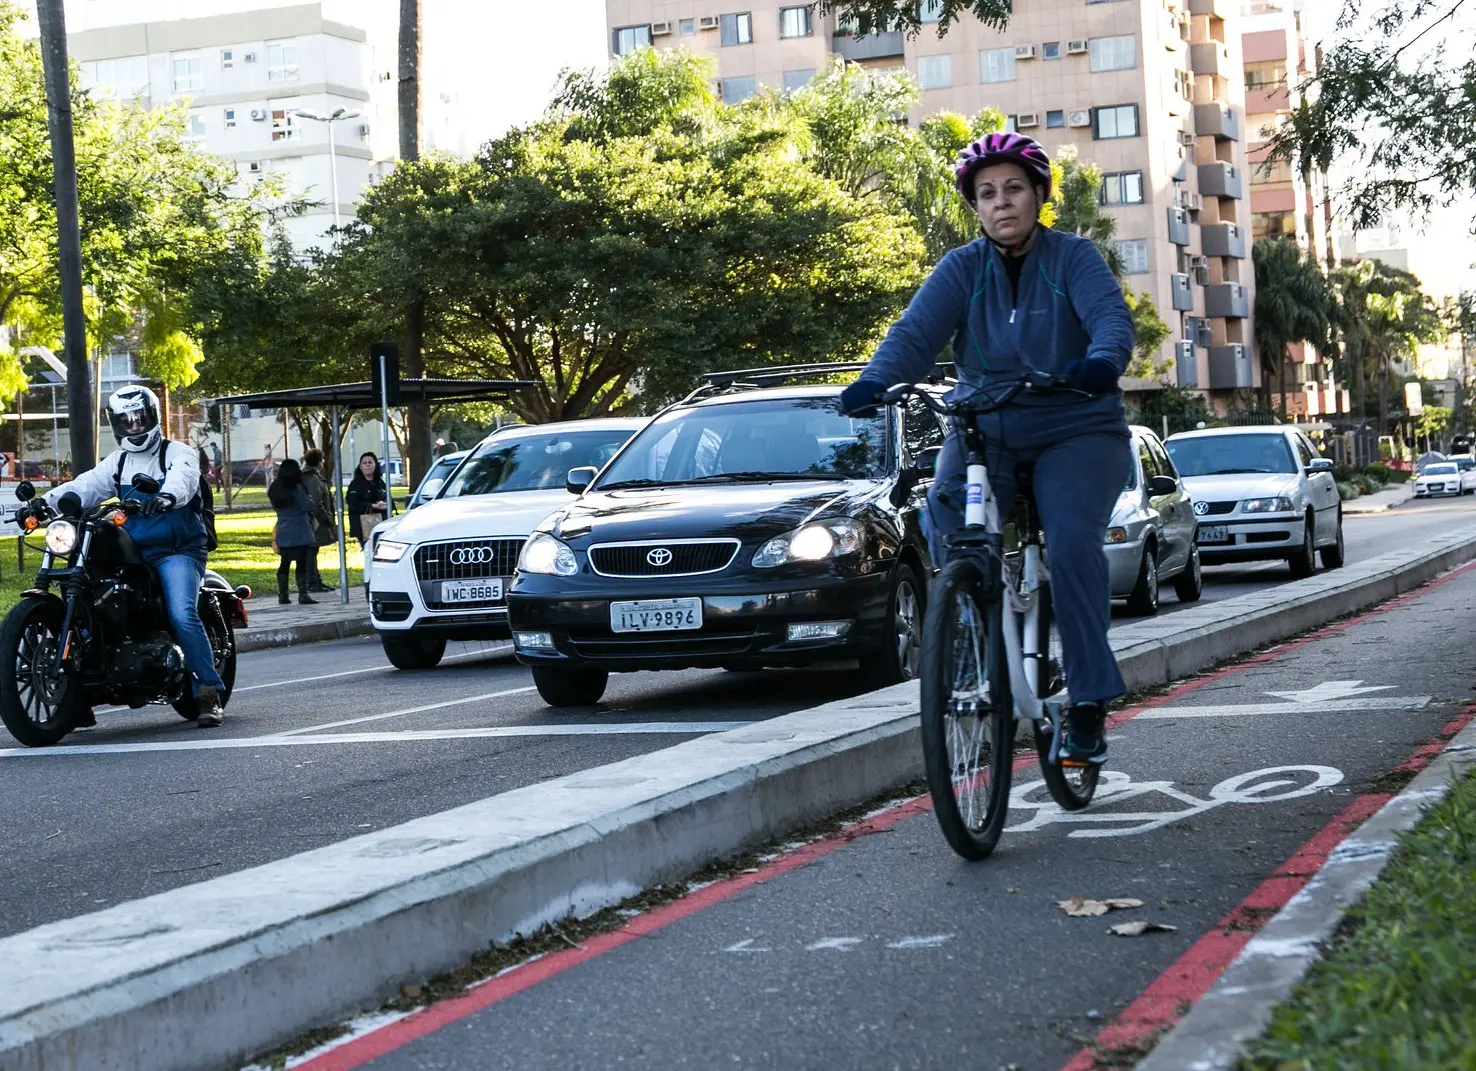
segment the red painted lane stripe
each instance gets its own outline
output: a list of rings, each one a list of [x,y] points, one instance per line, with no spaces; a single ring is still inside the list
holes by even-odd
[[[1211,986],[1269,920],[1316,875],[1339,844],[1393,797],[1387,792],[1360,795],[1162,973],[1114,1022],[1096,1035],[1091,1046],[1082,1049],[1060,1071],[1096,1071],[1113,1065],[1110,1059],[1099,1065],[1095,1050],[1139,1050],[1159,1032],[1177,1023]],[[1415,773],[1427,765],[1476,714],[1473,706],[1451,721],[1394,770],[1403,773]]]
[[[469,990],[466,994],[427,1007],[297,1065],[299,1071],[350,1071],[447,1025],[486,1008],[562,972],[764,882],[814,861],[858,838],[887,828],[931,809],[931,800],[925,795],[907,801],[875,817],[771,860],[755,872],[720,881],[630,920],[616,930],[590,938],[580,948],[561,951],[514,968]],[[1191,678],[1142,703],[1109,717],[1108,728],[1119,726],[1144,711],[1172,701],[1243,670],[1269,662],[1324,637],[1401,606],[1412,598],[1476,568],[1474,561],[1384,604],[1238,663]],[[1034,753],[1016,759],[1012,767],[1016,773],[1036,763]],[[1062,1071],[1078,1071],[1075,1061]]]

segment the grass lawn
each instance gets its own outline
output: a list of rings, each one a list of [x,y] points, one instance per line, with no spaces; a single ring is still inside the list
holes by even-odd
[[[1400,851],[1358,907],[1351,911],[1328,953],[1275,1015],[1266,1035],[1250,1046],[1241,1071],[1443,1071],[1476,1068],[1476,771],[1469,773],[1402,841]]]

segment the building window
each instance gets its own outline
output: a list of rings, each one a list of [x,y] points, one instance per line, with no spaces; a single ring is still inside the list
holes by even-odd
[[[612,34],[612,53],[617,56],[628,56],[638,49],[652,46],[651,28],[649,24],[625,27],[615,29]]]
[[[812,35],[812,25],[811,10],[809,6],[795,6],[780,8],[780,38],[797,38],[808,37]]]
[[[291,109],[273,107],[270,112],[271,120],[271,140],[274,142],[295,139],[296,130]]]
[[[177,57],[172,59],[172,89],[175,94],[199,92],[203,89],[203,63],[199,57]]]
[[[266,45],[268,81],[281,81],[296,80],[298,76],[298,49],[296,44],[278,43]]]
[[[729,104],[735,104],[753,97],[757,92],[757,81],[755,76],[744,76],[723,79],[721,83],[721,93],[723,102]]]
[[[681,36],[693,35],[696,31],[695,26],[695,19],[691,18],[680,19],[679,26]]]
[[[1139,136],[1138,106],[1134,104],[1093,108],[1092,112],[1093,124],[1093,136],[1096,141]]]
[[[1089,42],[1090,54],[1090,71],[1097,72],[1130,69],[1136,67],[1136,36],[1130,34],[1124,35],[1093,38]]]
[[[1014,51],[1012,47],[984,50],[979,53],[980,69],[980,81],[986,83],[1008,82],[1015,80],[1015,66]]]
[[[228,129],[235,128],[237,124],[236,113],[236,108],[225,108],[222,113],[223,123],[223,128]]]
[[[1018,128],[1017,115],[1011,114],[1005,116],[1004,125],[1005,132],[1017,132]]]
[[[720,45],[725,47],[729,46],[744,45],[752,43],[752,22],[751,13],[746,13],[725,14],[720,16]]]
[[[1246,89],[1257,89],[1266,90],[1286,87],[1287,83],[1285,61],[1277,61],[1245,65],[1244,71]]]
[[[783,87],[785,91],[790,92],[803,88],[813,79],[816,73],[816,69],[797,69],[783,72]]]
[[[89,89],[100,88],[111,92],[121,100],[130,100],[147,94],[149,86],[147,56],[137,56],[83,63],[79,64],[83,87]]]
[[[917,62],[917,76],[920,87],[925,90],[946,88],[951,86],[951,57],[945,54],[932,56],[919,56]]]
[[[230,69],[234,67],[234,53],[233,49],[222,49],[220,53],[220,63],[221,69]]]
[[[1104,173],[1099,199],[1102,205],[1142,204],[1144,199],[1143,190],[1143,173],[1139,171]]]
[[[1146,239],[1126,239],[1116,241],[1117,250],[1122,260],[1124,274],[1143,274],[1148,272],[1148,244]]]
[[[191,111],[188,116],[187,137],[193,140],[203,140],[207,133],[206,123],[203,113],[196,111]]]
[[[1254,165],[1251,174],[1251,185],[1261,185],[1292,182],[1294,177],[1289,161],[1279,159],[1274,161],[1264,161]]]
[[[1047,112],[1046,128],[1061,128],[1065,126],[1065,120],[1064,111],[1060,110],[1052,110]]]
[[[941,20],[943,0],[921,0],[919,15],[919,21],[923,23],[936,23]]]
[[[1268,237],[1272,238],[1295,235],[1295,225],[1293,213],[1277,211],[1275,212],[1252,212],[1251,217],[1252,235],[1253,241]]]
[[[1061,45],[1059,41],[1052,41],[1043,43],[1042,50],[1042,58],[1045,60],[1059,60],[1061,57]]]

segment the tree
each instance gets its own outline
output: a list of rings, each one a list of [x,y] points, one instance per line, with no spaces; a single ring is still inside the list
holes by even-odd
[[[900,29],[910,34],[916,34],[929,24],[922,21],[924,5],[917,0],[820,0],[819,7],[822,12],[836,11],[843,20],[855,26],[856,32],[863,35],[883,30]],[[1013,7],[1012,0],[934,0],[926,5],[936,13],[936,32],[941,38],[954,22],[967,15],[973,16],[992,29],[1001,30],[1007,26]]]
[[[400,21],[398,31],[398,110],[400,159],[407,162],[419,161],[421,151],[421,60],[422,0],[400,0]],[[424,346],[424,300],[412,281],[406,307],[403,337],[403,368],[407,377],[416,378],[425,375]],[[429,405],[422,403],[411,403],[408,408],[407,455],[409,479],[417,484],[428,469],[431,458],[431,426]]]
[[[1200,425],[1215,426],[1218,419],[1201,394],[1175,386],[1165,386],[1162,390],[1145,392],[1138,406],[1129,413],[1130,422],[1149,427],[1162,434],[1166,426],[1169,434],[1193,429]]]
[[[1271,410],[1271,383],[1279,379],[1282,411],[1287,409],[1286,363],[1288,346],[1298,342],[1311,343],[1324,352],[1329,348],[1330,302],[1327,280],[1319,265],[1292,240],[1264,238],[1255,242],[1252,251],[1256,291],[1254,318],[1254,336],[1262,367],[1263,407]]]

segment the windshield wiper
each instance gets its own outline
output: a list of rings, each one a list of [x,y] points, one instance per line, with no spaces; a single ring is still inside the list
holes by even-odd
[[[793,473],[747,471],[741,472],[713,474],[684,481],[680,484],[696,484],[730,482],[773,482],[829,480],[845,480],[850,478],[840,473]]]
[[[619,489],[673,486],[676,481],[672,481],[644,478],[612,482],[600,485],[596,490],[601,491],[606,491]]]
[[[1229,468],[1225,469],[1213,470],[1204,474],[1205,475],[1244,474],[1271,474],[1272,470],[1268,470],[1253,468]]]

